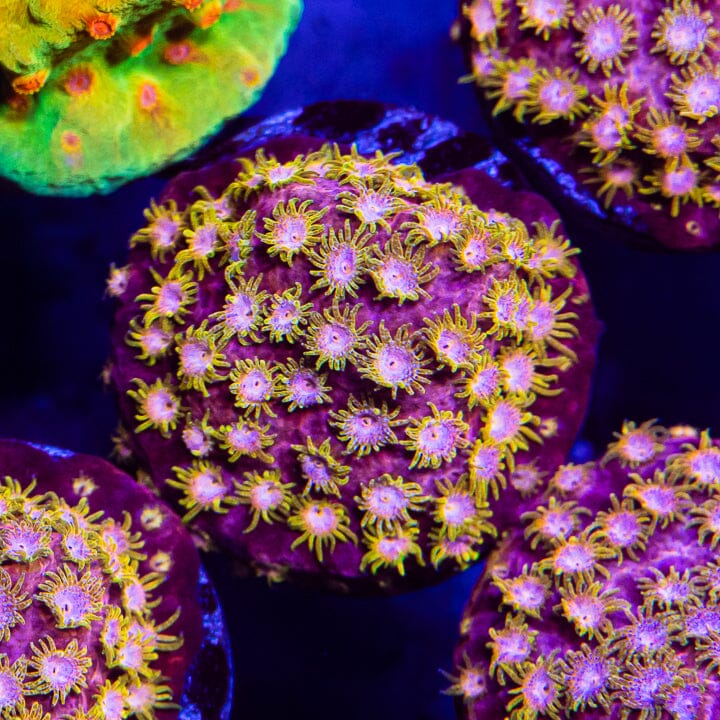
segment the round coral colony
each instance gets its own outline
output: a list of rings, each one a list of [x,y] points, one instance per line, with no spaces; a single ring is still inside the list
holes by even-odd
[[[256,100],[285,50],[288,35],[293,31],[301,11],[301,0],[254,0],[250,3],[237,0],[111,0],[100,5],[90,0],[53,3],[30,3],[12,0],[5,3],[0,35],[0,71],[4,89],[0,96],[0,173],[29,190],[41,194],[82,195],[108,191],[133,178],[155,170],[190,153],[225,120],[241,112]]]
[[[717,3],[687,0],[598,2],[594,0],[462,0],[462,22],[456,27],[467,43],[472,73],[488,108],[498,118],[494,128],[531,164],[559,203],[571,201],[597,215],[623,223],[666,246],[681,249],[715,246],[720,236],[720,75],[718,69]]]
[[[204,720],[225,720],[229,715],[231,673],[223,621],[212,589],[201,570],[191,537],[167,505],[120,471],[101,459],[4,439],[0,443],[0,623],[0,711],[4,720],[123,720],[127,718],[173,720],[182,709]],[[203,682],[209,665],[213,668],[213,684]]]
[[[394,589],[424,582],[477,561],[496,532],[488,507],[486,478],[497,492],[509,476],[540,473],[536,460],[543,449],[558,463],[571,443],[584,410],[597,328],[584,279],[557,219],[544,201],[529,193],[514,193],[476,169],[469,173],[496,202],[496,209],[478,209],[459,185],[427,183],[417,165],[399,164],[395,155],[367,154],[304,137],[275,143],[278,156],[263,148],[235,162],[224,162],[178,179],[146,213],[148,223],[132,237],[129,265],[111,270],[110,287],[118,301],[111,372],[123,419],[118,441],[119,456],[133,459],[180,511],[197,535],[265,575],[317,581],[340,588]],[[505,212],[515,205],[527,222]]]
[[[591,720],[710,720],[720,715],[720,569],[716,547],[720,541],[720,442],[691,427],[664,428],[652,421],[640,425],[626,422],[599,462],[558,467],[521,509],[520,525],[509,532],[491,558],[464,612],[450,693],[457,696],[461,716],[489,720],[539,718]]]

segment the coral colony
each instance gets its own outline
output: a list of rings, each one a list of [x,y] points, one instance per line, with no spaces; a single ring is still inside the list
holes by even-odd
[[[96,458],[44,451],[16,441],[0,441],[0,588],[0,710],[5,720],[101,720],[177,718],[186,675],[200,647],[203,619],[197,603],[198,563],[191,539],[167,505],[107,463]]]
[[[271,73],[300,14],[300,0],[145,0],[111,0],[100,4],[86,0],[52,3],[11,0],[4,2],[0,27],[0,72],[6,82],[0,101],[0,172],[33,192],[78,195],[110,190],[125,181],[154,170],[189,153],[224,120],[240,112],[255,100]]]
[[[523,125],[528,137],[519,144],[560,178],[562,169],[594,192],[598,203],[611,208],[610,216],[650,233],[663,243],[675,247],[698,247],[716,244],[720,231],[720,73],[718,63],[720,29],[715,21],[717,3],[686,0],[600,3],[585,0],[464,0],[461,7],[470,48],[472,73],[496,116],[501,114],[506,128],[511,116]]]
[[[709,720],[720,717],[718,674],[720,666],[720,567],[716,550],[720,537],[720,446],[708,435],[683,426],[666,430],[649,421],[641,425],[626,423],[600,462],[559,467],[533,499],[532,508],[521,515],[521,526],[509,533],[491,559],[467,606],[461,628],[462,640],[456,653],[458,665],[450,692],[462,699],[465,718],[524,720],[539,718],[591,720]]]
[[[397,164],[380,152],[368,157],[327,145],[283,163],[262,151],[235,164],[213,192],[199,186],[190,202],[169,199],[146,210],[147,224],[133,236],[129,265],[111,270],[109,289],[118,300],[111,375],[120,399],[123,427],[117,438],[119,458],[133,457],[200,536],[272,578],[317,576],[348,588],[353,581],[386,588],[469,565],[481,556],[484,541],[495,536],[485,487],[539,472],[534,460],[545,441],[562,457],[583,413],[596,329],[585,282],[553,213],[537,214],[532,225],[504,212],[476,208],[460,187],[425,182],[417,166]],[[519,206],[538,197],[504,190]],[[475,170],[489,189],[494,181]]]

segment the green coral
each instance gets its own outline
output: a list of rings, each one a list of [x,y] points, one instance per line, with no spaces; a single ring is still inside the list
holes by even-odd
[[[301,0],[184,0],[107,0],[100,9],[88,0],[38,2],[13,0],[4,13],[0,34],[0,68],[7,79],[7,90],[0,104],[0,173],[31,191],[44,194],[79,195],[110,191],[124,182],[157,169],[188,154],[223,121],[253,104],[271,74],[301,13]]]

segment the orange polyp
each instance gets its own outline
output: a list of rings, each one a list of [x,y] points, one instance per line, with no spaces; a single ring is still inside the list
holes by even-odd
[[[159,106],[158,90],[156,85],[150,82],[143,82],[139,87],[137,95],[139,107],[144,111],[151,112],[155,110]]]
[[[152,42],[154,38],[154,29],[145,35],[138,35],[131,38],[127,49],[128,53],[131,57],[135,57],[144,51]]]
[[[178,42],[169,44],[164,50],[162,54],[163,60],[169,64],[174,65],[181,65],[193,62],[198,60],[199,56],[196,46],[189,40],[183,40]]]
[[[243,84],[250,88],[255,87],[260,84],[260,75],[256,68],[246,68],[241,71],[240,77]]]
[[[79,96],[87,94],[91,91],[94,83],[94,73],[88,68],[75,68],[68,73],[63,82],[63,87],[68,94],[72,96]]]
[[[205,29],[209,28],[219,20],[222,14],[223,10],[219,3],[214,3],[204,11],[199,17],[197,21],[198,27]]]
[[[116,32],[118,24],[118,17],[110,13],[97,13],[88,17],[84,20],[87,32],[96,40],[106,40],[112,37]]]
[[[16,77],[12,82],[12,87],[15,92],[21,95],[26,95],[33,94],[39,91],[45,84],[49,75],[49,69],[42,69],[30,74]]]
[[[66,153],[73,154],[81,152],[82,148],[82,139],[77,133],[68,130],[63,132],[60,137],[60,143],[61,147]]]

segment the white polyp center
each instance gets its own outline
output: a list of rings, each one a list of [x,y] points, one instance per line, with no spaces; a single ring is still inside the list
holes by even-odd
[[[526,393],[531,389],[534,373],[534,364],[531,358],[521,353],[517,353],[503,358],[502,367],[505,372],[505,384],[509,392]]]
[[[523,684],[523,694],[528,705],[534,710],[541,712],[552,705],[557,696],[557,689],[554,682],[545,668],[541,667],[533,671],[525,680]]]
[[[500,401],[490,412],[486,424],[488,435],[492,440],[498,443],[504,443],[513,439],[519,431],[521,424],[521,411],[513,405],[505,401]]]
[[[486,262],[489,256],[487,244],[484,238],[477,236],[470,236],[463,246],[460,253],[464,263],[468,268],[481,270],[484,262]]]
[[[254,323],[257,309],[253,300],[250,296],[244,293],[239,293],[231,297],[225,311],[225,319],[228,326],[233,330],[237,332],[242,332],[250,330]]]
[[[207,373],[212,367],[213,356],[207,343],[195,341],[181,343],[179,350],[180,363],[183,374],[192,377],[201,377]]]
[[[487,399],[494,394],[499,386],[500,378],[500,373],[497,367],[492,365],[476,371],[469,381],[469,388],[476,399],[481,400]]]
[[[311,370],[303,370],[295,373],[288,381],[288,388],[291,393],[292,400],[302,407],[319,403],[321,400],[321,390],[320,390],[317,376]]]
[[[348,436],[351,437],[356,445],[365,445],[374,446],[381,443],[387,438],[390,429],[387,418],[379,414],[375,414],[372,410],[359,410],[345,421],[345,429]]]
[[[349,330],[341,325],[334,323],[329,323],[321,327],[317,335],[317,345],[319,350],[325,355],[332,359],[339,359],[347,356],[351,351],[355,343],[353,335]]]
[[[150,234],[153,240],[153,245],[159,249],[168,249],[172,247],[176,235],[179,228],[179,223],[171,218],[161,216],[153,222]]]
[[[182,285],[176,281],[167,281],[160,286],[156,302],[157,309],[160,313],[167,316],[173,316],[181,309],[185,297]]]
[[[707,117],[711,117],[717,114],[720,107],[720,79],[713,76],[708,73],[702,73],[688,81],[684,88],[684,99],[690,113]]]
[[[398,488],[391,486],[375,486],[369,491],[367,499],[367,504],[369,511],[380,519],[390,521],[399,518],[408,505],[407,500],[403,492]]]
[[[380,349],[374,361],[375,368],[381,380],[392,386],[398,386],[410,384],[415,377],[417,366],[413,353],[408,349],[394,343],[389,343]]]
[[[447,497],[441,509],[441,514],[443,519],[448,525],[455,526],[460,526],[475,516],[475,504],[473,500],[469,495],[455,494]]]
[[[253,369],[246,373],[238,383],[242,399],[247,402],[254,403],[260,403],[270,398],[272,394],[272,383],[261,370]]]
[[[706,450],[696,451],[690,460],[689,467],[691,476],[704,485],[714,484],[720,481],[720,451],[716,448]]]
[[[688,194],[696,187],[699,174],[694,168],[680,166],[674,170],[668,170],[663,173],[662,178],[662,189],[667,195],[672,196],[681,197]]]
[[[13,674],[8,670],[0,671],[0,710],[15,706],[23,696],[23,689],[21,684]]]
[[[544,605],[545,595],[545,588],[541,583],[531,578],[526,577],[524,578],[519,578],[513,582],[510,587],[509,594],[512,601],[519,607],[527,611],[532,612],[538,610]]]
[[[641,526],[636,516],[630,512],[615,513],[607,519],[605,530],[609,541],[614,545],[621,548],[628,547],[634,544],[640,536],[641,530]]]
[[[688,54],[701,51],[706,40],[708,28],[705,22],[699,17],[692,13],[685,13],[673,16],[671,21],[665,26],[664,38],[670,51],[679,54]]]
[[[279,220],[273,231],[273,238],[276,246],[287,251],[297,251],[302,249],[307,238],[307,223],[303,218],[297,217],[287,217]]]
[[[147,602],[147,594],[142,584],[138,581],[134,581],[123,588],[123,595],[128,609],[134,612],[140,612],[145,606]]]
[[[76,660],[59,651],[42,657],[38,672],[39,676],[54,690],[60,692],[70,690],[75,683],[81,679],[82,673],[80,666]]]
[[[217,238],[217,226],[213,224],[207,224],[197,229],[188,242],[189,247],[195,257],[205,257],[211,255],[215,247],[215,243]]]
[[[605,620],[604,606],[602,600],[588,595],[579,595],[566,601],[566,609],[567,617],[580,628],[586,630],[594,630],[599,628]]]
[[[639,491],[642,503],[650,512],[660,517],[664,517],[670,515],[677,509],[677,499],[674,490],[670,487],[664,487],[655,485],[651,485]]]
[[[221,480],[213,474],[207,471],[203,472],[202,471],[194,474],[191,480],[191,491],[193,499],[201,506],[209,506],[214,502],[221,499],[225,496],[227,491]]]
[[[546,112],[554,113],[562,116],[569,114],[576,100],[575,90],[571,82],[560,78],[549,78],[539,89],[538,94],[538,98],[541,108]]]
[[[338,520],[332,508],[324,505],[311,504],[303,510],[303,518],[308,531],[313,535],[319,537],[326,537],[332,535],[338,526]]]
[[[685,131],[681,126],[672,124],[653,129],[653,136],[654,144],[661,156],[666,157],[678,157],[686,151],[687,147],[687,139]]]
[[[140,344],[147,355],[152,357],[160,354],[170,345],[172,338],[169,334],[157,327],[150,327],[141,330]]]
[[[382,287],[378,289],[396,297],[405,297],[416,292],[419,284],[416,271],[412,264],[406,261],[393,257],[388,257],[377,270]]]
[[[455,364],[460,364],[464,362],[469,358],[470,352],[470,348],[461,333],[446,329],[442,329],[439,334],[436,343],[438,354],[441,359],[446,359]]]
[[[434,420],[429,422],[419,430],[416,442],[418,450],[425,455],[431,457],[446,457],[451,454],[455,446],[457,438],[457,434],[453,427],[447,423],[441,420]]]
[[[357,273],[357,255],[355,250],[349,245],[340,245],[329,252],[326,262],[326,271],[331,287],[346,287],[352,283]]]
[[[410,542],[409,538],[403,537],[390,537],[386,536],[381,538],[377,544],[377,552],[382,558],[389,562],[393,562],[398,560],[406,555],[409,549]]]
[[[555,570],[567,573],[579,573],[588,571],[592,569],[594,565],[594,557],[591,551],[583,545],[579,544],[569,544],[559,549],[555,559]]]
[[[478,478],[489,480],[493,478],[499,473],[501,458],[500,450],[495,447],[476,444],[471,454],[469,461],[471,467]]]
[[[584,44],[588,55],[599,63],[613,59],[622,53],[624,32],[622,26],[615,18],[607,16],[590,24],[585,32]]]
[[[454,211],[441,209],[429,208],[424,209],[422,219],[422,223],[431,238],[436,242],[448,237],[460,229],[460,220]]]
[[[147,416],[154,424],[160,425],[171,422],[176,416],[178,409],[178,401],[171,393],[163,388],[153,388],[148,391],[144,405]]]
[[[243,454],[251,454],[259,450],[261,446],[260,435],[257,430],[245,425],[239,426],[235,426],[230,429],[226,436],[226,440],[229,447],[236,452]]]
[[[516,631],[506,631],[502,635],[498,635],[494,642],[497,654],[497,663],[519,663],[526,659],[530,653],[531,647],[528,636]]]
[[[87,592],[77,585],[72,585],[65,587],[61,587],[53,593],[52,602],[52,606],[54,610],[59,617],[62,625],[73,627],[80,625],[86,616],[92,612],[92,600]]]
[[[283,499],[283,494],[281,489],[272,481],[263,481],[252,488],[250,492],[250,499],[252,507],[262,512],[272,510],[278,507],[281,503]]]

